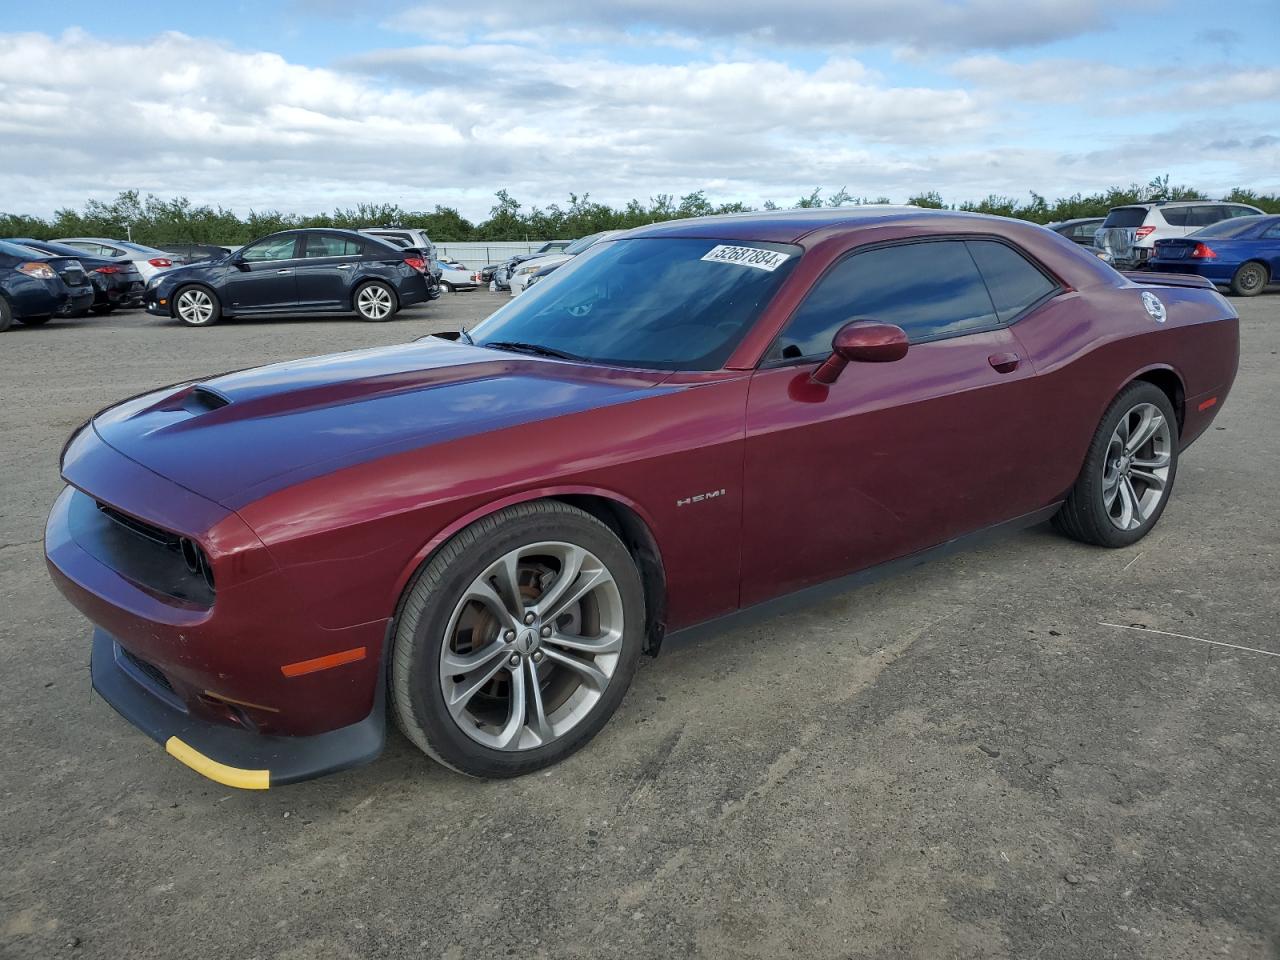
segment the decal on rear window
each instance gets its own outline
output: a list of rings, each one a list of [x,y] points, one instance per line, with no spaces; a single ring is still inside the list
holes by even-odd
[[[747,266],[771,272],[783,264],[789,258],[789,254],[760,248],[726,245],[717,245],[704,255],[700,260]]]

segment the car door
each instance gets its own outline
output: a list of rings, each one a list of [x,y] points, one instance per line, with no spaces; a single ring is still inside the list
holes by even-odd
[[[1262,232],[1259,238],[1259,251],[1261,258],[1265,260],[1269,270],[1269,281],[1273,283],[1280,282],[1280,221]]]
[[[339,234],[317,231],[302,234],[299,264],[296,271],[299,308],[313,310],[336,310],[342,308],[347,298],[352,279],[356,276],[363,251],[359,241]]]
[[[857,250],[829,268],[796,310],[751,383],[746,418],[742,592],[744,606],[918,551],[971,531],[1028,513],[1040,506],[1024,482],[1044,441],[1038,434],[1033,370],[1009,324],[1061,292],[1055,280],[998,241],[987,241],[1028,268],[1020,289],[1003,291],[994,304],[968,240],[932,239]],[[890,364],[850,364],[829,387],[810,379],[838,329],[853,318],[901,325],[912,341],[906,357]],[[977,252],[995,264],[990,250]]]
[[[234,310],[247,312],[277,310],[295,308],[298,300],[296,270],[300,261],[296,258],[297,233],[270,236],[245,246],[232,261],[227,273],[223,291],[227,306]]]

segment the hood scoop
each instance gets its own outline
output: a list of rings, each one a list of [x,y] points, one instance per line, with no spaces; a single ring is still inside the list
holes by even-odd
[[[205,385],[197,385],[190,390],[183,402],[183,408],[194,415],[210,412],[231,404],[231,400],[224,395]]]

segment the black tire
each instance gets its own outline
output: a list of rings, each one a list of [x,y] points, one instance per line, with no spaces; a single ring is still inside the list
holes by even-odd
[[[0,296],[0,333],[6,330],[12,325],[13,319],[12,310],[7,300],[2,296]]]
[[[188,284],[177,289],[172,293],[171,308],[171,315],[189,327],[206,328],[217,324],[221,318],[222,312],[220,301],[215,291],[202,284]],[[192,313],[190,319],[183,315],[184,297],[189,294],[194,296],[201,295],[207,299],[208,314],[200,314],[204,319],[195,319],[199,315]]]
[[[645,611],[642,584],[632,556],[611,529],[589,514],[557,501],[536,501],[511,507],[474,523],[445,544],[420,571],[404,595],[389,655],[389,697],[396,720],[405,735],[429,756],[456,771],[473,777],[500,778],[519,776],[559,762],[588,743],[615,712],[633,678],[643,642]],[[622,645],[614,671],[595,705],[563,735],[547,744],[509,752],[483,745],[464,732],[446,707],[439,665],[449,621],[464,592],[497,560],[521,546],[550,540],[568,542],[587,549],[605,565],[617,585],[623,614]]]
[[[1065,503],[1052,521],[1056,529],[1072,539],[1095,545],[1113,548],[1129,546],[1144,537],[1158,521],[1172,494],[1178,463],[1178,426],[1175,411],[1167,395],[1152,383],[1135,381],[1122,390],[1105,413],[1090,444],[1082,470]],[[1107,464],[1113,436],[1123,419],[1138,406],[1148,403],[1158,409],[1169,428],[1169,462],[1162,495],[1145,518],[1132,529],[1121,529],[1111,517],[1104,495],[1106,473],[1114,471]]]
[[[44,316],[30,316],[17,318],[17,322],[24,326],[32,327],[41,326],[49,322],[52,316],[46,315]]]
[[[91,307],[91,312],[96,315],[106,315],[111,313],[115,310],[117,305],[113,303],[108,303],[104,304],[97,304]]]
[[[360,284],[353,293],[353,307],[358,317],[366,322],[384,322],[393,318],[399,309],[399,303],[395,292],[391,286],[381,281],[374,280]],[[389,298],[389,309],[384,313],[379,314],[379,308],[374,309],[373,302],[383,303]],[[382,290],[386,297],[379,297],[369,291]]]
[[[441,286],[444,291],[451,294],[455,292],[455,290],[451,283],[442,281]]]
[[[1233,276],[1230,286],[1230,290],[1233,295],[1243,297],[1251,297],[1262,293],[1269,281],[1268,270],[1263,264],[1251,261],[1241,265]]]

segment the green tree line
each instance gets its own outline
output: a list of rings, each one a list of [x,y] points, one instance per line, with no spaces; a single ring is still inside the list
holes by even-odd
[[[244,217],[220,206],[197,205],[184,196],[169,200],[125,190],[110,202],[89,200],[82,209],[58,209],[51,218],[0,212],[0,237],[30,237],[44,240],[62,236],[131,237],[140,244],[191,243],[240,244],[281,229],[323,226],[346,228],[390,224],[423,229],[437,242],[574,238],[605,229],[622,229],[673,219],[753,210],[742,202],[714,204],[702,190],[679,197],[663,194],[617,207],[592,201],[589,194],[570,194],[567,204],[527,207],[500,189],[487,219],[473,223],[453,208],[436,205],[431,211],[411,211],[394,204],[362,203],[357,206],[311,215],[252,210]],[[1171,186],[1167,175],[1145,185],[1133,184],[1087,195],[1078,193],[1051,201],[1032,191],[1027,200],[993,194],[979,201],[949,202],[936,190],[920,191],[904,201],[919,206],[986,213],[1044,223],[1086,216],[1102,216],[1113,206],[1159,199],[1207,199],[1205,194],[1189,186]],[[824,196],[821,187],[795,201],[794,209],[892,202],[886,197],[869,198],[855,195],[843,187]],[[1221,199],[1252,204],[1270,213],[1280,213],[1280,196],[1236,188]],[[764,209],[779,209],[778,205],[766,201]]]

